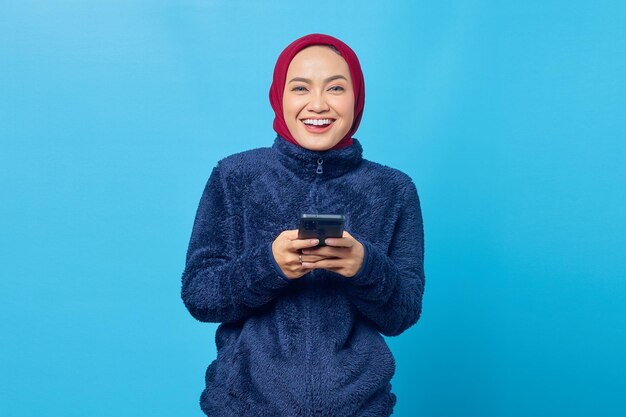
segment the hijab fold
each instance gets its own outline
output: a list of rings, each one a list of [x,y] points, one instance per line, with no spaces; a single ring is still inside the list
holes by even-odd
[[[353,50],[346,44],[340,40],[331,36],[322,34],[309,34],[294,41],[285,48],[278,57],[274,70],[272,82],[269,93],[270,102],[275,114],[273,125],[274,129],[280,137],[296,145],[301,146],[292,136],[285,122],[283,110],[283,96],[288,68],[295,55],[306,47],[317,45],[332,45],[337,49],[348,65],[352,81],[355,99],[354,120],[351,128],[348,132],[332,149],[339,149],[353,144],[352,136],[357,130],[361,120],[364,107],[365,88],[363,75],[359,61]]]

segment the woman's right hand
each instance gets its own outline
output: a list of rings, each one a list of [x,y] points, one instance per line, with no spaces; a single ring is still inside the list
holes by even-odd
[[[301,277],[311,270],[310,268],[303,268],[299,258],[301,249],[314,247],[318,245],[319,239],[298,239],[298,229],[293,230],[286,230],[282,232],[277,236],[272,245],[272,250],[274,258],[286,277],[290,279],[296,279]]]

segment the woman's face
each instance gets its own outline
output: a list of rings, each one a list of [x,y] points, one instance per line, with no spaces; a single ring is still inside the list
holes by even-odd
[[[285,88],[283,94],[283,113],[286,124],[293,138],[302,146],[307,149],[320,151],[329,149],[336,145],[348,132],[352,126],[354,118],[354,108],[355,102],[351,77],[347,63],[341,56],[328,47],[316,45],[305,48],[294,57],[288,68]]]

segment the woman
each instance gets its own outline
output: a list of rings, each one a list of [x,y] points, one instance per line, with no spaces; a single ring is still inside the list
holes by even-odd
[[[361,120],[364,103],[364,83],[358,58],[346,44],[330,35],[312,34],[293,41],[278,57],[269,99],[275,112],[274,129],[278,133],[272,146],[240,152],[220,160],[212,171],[201,198],[192,231],[182,281],[182,298],[191,315],[202,322],[221,322],[216,332],[217,359],[209,365],[205,376],[206,388],[200,396],[200,407],[209,416],[390,416],[397,399],[389,383],[395,371],[395,360],[381,335],[396,336],[419,320],[424,287],[422,214],[416,188],[410,177],[400,171],[362,158],[362,144],[353,136]],[[300,213],[344,214],[346,228],[342,238],[325,239],[326,246],[319,246],[317,240],[297,239],[297,226]]]

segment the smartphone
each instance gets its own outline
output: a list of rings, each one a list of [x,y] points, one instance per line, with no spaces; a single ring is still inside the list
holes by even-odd
[[[334,238],[339,238],[343,237],[345,216],[338,214],[302,214],[299,221],[298,235],[298,239],[318,238],[320,243],[317,246],[325,246],[325,238],[329,237]]]

